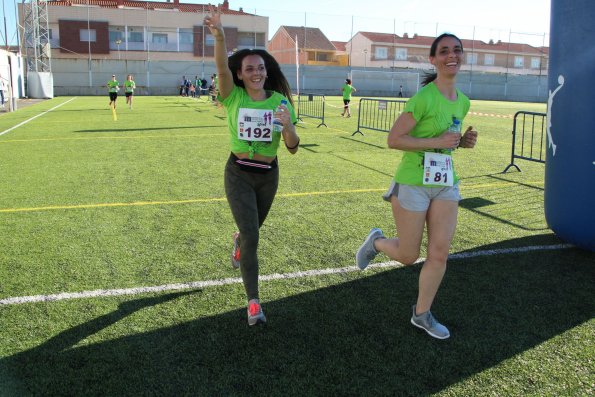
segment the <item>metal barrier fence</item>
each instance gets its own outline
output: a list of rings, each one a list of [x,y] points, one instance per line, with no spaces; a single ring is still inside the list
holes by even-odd
[[[519,111],[515,113],[513,124],[512,137],[511,162],[504,170],[504,174],[513,166],[520,172],[520,168],[514,163],[515,159],[520,159],[542,163],[545,163],[546,140],[547,126],[547,115],[544,113],[524,111]]]
[[[311,118],[320,119],[321,121],[317,128],[323,125],[327,127],[324,121],[325,115],[325,96],[318,94],[300,94],[298,97],[298,114],[297,116],[301,121],[302,117],[307,117]],[[302,98],[306,96],[306,99]]]
[[[363,134],[360,129],[368,129],[389,132],[398,116],[399,116],[406,102],[403,100],[384,100],[369,98],[361,98],[359,103],[358,118],[358,125],[357,129],[352,135],[352,136],[358,133]]]

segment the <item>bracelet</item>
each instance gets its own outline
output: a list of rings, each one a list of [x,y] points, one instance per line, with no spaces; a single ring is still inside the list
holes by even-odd
[[[300,140],[299,137],[297,142],[294,146],[290,147],[285,143],[286,148],[290,150],[294,149],[298,147],[300,143]]]

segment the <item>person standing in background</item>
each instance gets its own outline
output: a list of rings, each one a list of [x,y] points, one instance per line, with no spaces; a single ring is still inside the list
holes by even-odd
[[[1,107],[3,108],[6,106],[4,105],[5,99],[4,95],[5,85],[4,80],[0,74],[0,91]]]

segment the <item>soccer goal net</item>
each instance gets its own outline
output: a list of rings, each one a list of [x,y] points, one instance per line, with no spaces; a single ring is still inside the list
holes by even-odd
[[[420,89],[420,73],[416,72],[396,72],[369,70],[352,70],[351,73],[352,84],[359,90],[369,92],[373,95],[378,96],[383,96],[398,97],[401,90],[403,97],[411,97]]]

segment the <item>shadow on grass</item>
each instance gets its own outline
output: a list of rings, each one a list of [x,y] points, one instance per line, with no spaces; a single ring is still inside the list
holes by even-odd
[[[538,186],[518,181],[514,181],[491,174],[479,177],[489,180],[496,180],[496,183],[510,184],[505,188],[493,191],[489,200],[483,197],[466,197],[459,202],[460,207],[470,211],[482,217],[490,219],[519,229],[531,231],[545,231],[549,229],[544,221],[543,212],[539,211],[539,216],[535,217],[535,213],[527,210],[527,208],[543,207],[543,187]]]
[[[357,143],[365,145],[374,147],[380,149],[384,150],[388,148],[386,146],[382,146],[369,143],[355,139],[341,136],[338,138],[351,141]]]
[[[393,269],[266,303],[264,307],[269,320],[268,327],[247,328],[244,310],[236,310],[212,317],[207,317],[150,332],[134,334],[90,346],[74,347],[77,342],[132,313],[191,293],[177,293],[128,301],[115,311],[61,333],[37,347],[2,360],[4,375],[35,395],[168,395],[266,395],[295,396],[430,395],[525,351],[594,317],[594,254],[576,249],[538,251],[451,261],[444,283],[433,309],[439,319],[450,327],[452,337],[444,341],[435,340],[409,324],[410,306],[415,299],[419,266]],[[482,248],[538,245],[553,239],[545,235]],[[206,294],[186,296],[187,301],[207,299]]]

